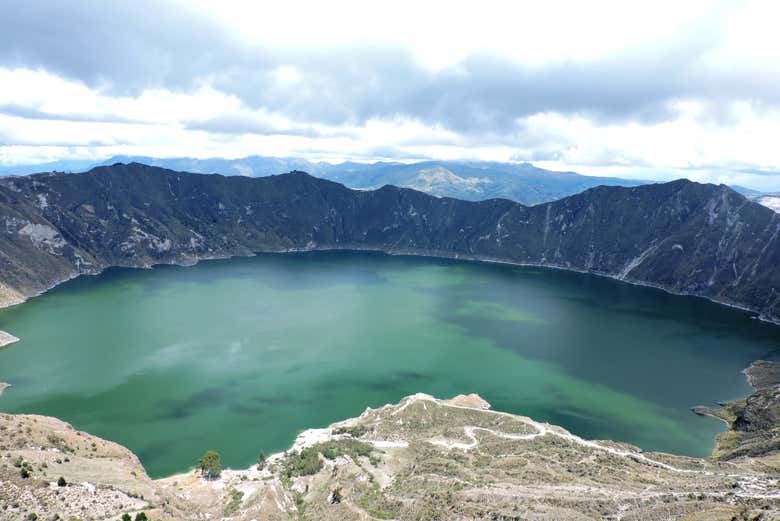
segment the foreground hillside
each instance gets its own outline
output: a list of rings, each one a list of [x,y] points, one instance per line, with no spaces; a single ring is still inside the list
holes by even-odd
[[[0,415],[0,519],[73,519],[118,519],[124,513],[145,512],[152,520],[234,519],[239,520],[361,520],[384,519],[415,520],[709,520],[780,520],[780,450],[776,412],[780,409],[780,380],[763,383],[762,390],[773,389],[773,395],[761,394],[759,400],[770,407],[742,406],[743,415],[720,440],[729,442],[729,454],[718,450],[710,461],[641,451],[635,447],[608,441],[586,441],[556,426],[539,423],[529,418],[486,410],[490,406],[475,394],[444,401],[425,395],[409,396],[397,404],[365,411],[360,417],[302,433],[289,451],[270,457],[262,469],[224,470],[218,479],[206,480],[195,471],[155,481],[148,479],[136,457],[120,446],[77,431],[59,420],[38,416]],[[757,371],[769,378],[777,378],[777,366],[768,363]],[[757,437],[773,442],[758,448],[750,441]],[[750,439],[740,439],[740,429],[751,431]],[[755,422],[745,428],[745,413]]]
[[[0,179],[0,301],[8,306],[81,274],[97,273],[109,266],[148,266],[160,263],[193,263],[200,259],[252,254],[259,251],[286,251],[341,248],[500,261],[580,270],[700,296],[753,310],[769,320],[780,320],[780,215],[724,187],[681,181],[636,187],[598,187],[568,198],[531,207],[501,199],[473,202],[434,197],[420,192],[388,186],[372,191],[357,191],[301,173],[259,178],[185,174],[139,164],[119,164],[80,174],[46,174]]]

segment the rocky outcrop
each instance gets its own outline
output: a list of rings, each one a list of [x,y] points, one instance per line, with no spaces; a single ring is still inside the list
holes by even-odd
[[[780,363],[771,361],[757,360],[752,363],[744,372],[751,386],[757,390],[761,390],[773,387],[780,384]]]
[[[724,403],[718,408],[699,406],[692,409],[695,413],[714,417],[722,420],[729,426],[729,430],[717,437],[713,458],[722,461],[744,458],[761,458],[763,464],[780,473],[780,362],[757,361],[744,371],[755,391],[745,399]]]
[[[137,457],[124,447],[77,430],[65,422],[45,416],[0,414],[0,519],[16,520],[39,519],[119,519],[122,513],[140,511],[152,503],[160,500],[155,484],[147,475]]]
[[[433,197],[416,191],[388,186],[372,191],[358,191],[299,172],[262,178],[231,177],[180,173],[135,163],[96,168],[84,174],[46,174],[0,179],[0,296],[9,305],[83,273],[97,273],[109,266],[148,266],[159,263],[192,263],[202,259],[250,254],[254,252],[326,249],[367,249],[395,253],[431,255],[538,265],[590,272],[680,293],[697,295],[757,312],[769,320],[780,321],[780,215],[725,187],[680,181],[629,188],[601,186],[561,200],[530,207],[500,199],[475,202]]]

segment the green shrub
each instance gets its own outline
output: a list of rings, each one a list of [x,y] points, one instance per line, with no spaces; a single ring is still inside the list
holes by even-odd
[[[300,491],[294,491],[294,499],[296,507],[298,511],[299,519],[303,519],[305,515],[305,511],[306,507],[304,496]]]
[[[369,429],[361,424],[356,426],[348,427],[339,427],[334,430],[334,434],[347,434],[355,438],[359,438],[369,431]]]
[[[319,450],[325,458],[332,460],[340,456],[347,455],[356,461],[360,456],[370,458],[375,448],[370,444],[353,439],[340,439],[338,440],[332,440],[319,445]]]
[[[299,452],[288,455],[283,462],[283,476],[287,478],[314,474],[321,470],[323,465],[319,457],[320,452],[327,459],[332,460],[340,456],[347,455],[356,461],[361,457],[367,457],[375,466],[380,461],[374,454],[375,448],[370,444],[353,439],[340,439],[326,442],[313,446],[305,448]]]
[[[244,493],[235,489],[230,489],[229,493],[230,495],[230,500],[224,509],[223,513],[226,518],[231,515],[239,509],[244,495]]]
[[[319,450],[315,447],[307,447],[297,453],[290,455],[284,460],[283,467],[284,474],[288,477],[310,475],[317,473],[323,466],[319,456]]]
[[[61,437],[55,434],[51,434],[47,436],[47,440],[55,447],[59,449],[62,452],[75,452],[75,450],[69,446],[65,440]]]

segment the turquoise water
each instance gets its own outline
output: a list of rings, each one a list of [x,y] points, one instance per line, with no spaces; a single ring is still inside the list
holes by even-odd
[[[112,269],[99,276],[78,278],[22,305],[0,311],[0,328],[23,339],[0,352],[0,380],[14,384],[0,398],[0,411],[55,415],[86,431],[119,442],[137,453],[153,477],[186,470],[206,448],[218,450],[228,466],[247,467],[262,449],[267,453],[286,449],[300,430],[326,425],[419,391],[444,397],[476,391],[499,409],[558,424],[584,437],[617,439],[649,449],[699,456],[708,454],[723,424],[691,414],[689,406],[745,396],[750,391],[740,370],[756,359],[778,356],[780,328],[751,319],[748,314],[695,298],[675,296],[594,276],[549,270],[358,253],[307,253],[205,262],[193,267],[162,266],[151,270]]]

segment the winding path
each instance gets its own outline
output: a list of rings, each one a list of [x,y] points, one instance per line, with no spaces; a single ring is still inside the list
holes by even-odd
[[[678,473],[690,473],[711,476],[716,475],[711,471],[700,469],[684,469],[652,459],[640,453],[615,448],[602,445],[597,442],[583,439],[573,434],[552,428],[548,425],[526,418],[498,411],[482,410],[482,412],[508,417],[534,428],[536,432],[528,434],[510,434],[483,427],[473,426],[464,426],[464,433],[471,441],[467,443],[437,439],[427,440],[433,444],[447,449],[470,450],[476,447],[479,441],[475,435],[475,431],[484,431],[501,438],[513,440],[529,440],[548,435],[555,436],[577,445],[606,452],[615,456],[629,458],[635,461],[671,472]],[[736,495],[747,495],[773,499],[780,498],[780,479],[734,474],[723,474],[724,477],[738,479],[743,492]],[[420,400],[431,401],[441,406],[474,411],[474,408],[448,403],[421,393],[409,397],[404,404],[393,412],[393,417],[413,403]],[[383,444],[388,442],[374,442]]]

